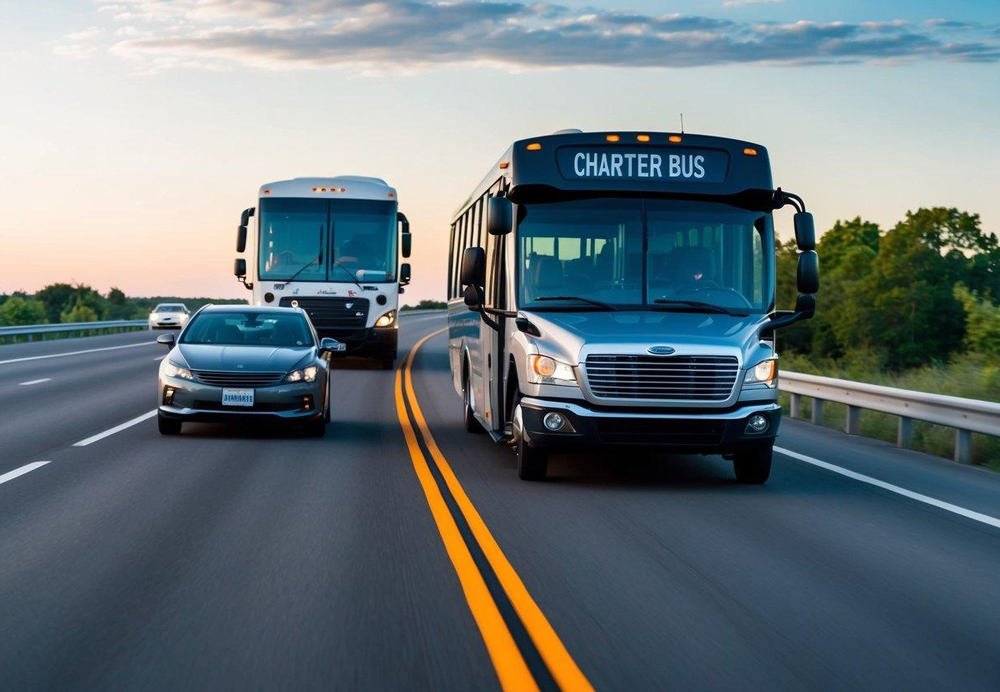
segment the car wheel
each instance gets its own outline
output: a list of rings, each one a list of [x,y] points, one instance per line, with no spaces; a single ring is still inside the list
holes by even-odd
[[[477,434],[486,432],[474,415],[471,405],[470,384],[468,380],[468,375],[463,378],[463,421],[466,432]]]
[[[326,421],[322,419],[309,421],[304,425],[304,433],[306,437],[317,438],[324,437],[326,430]]]
[[[734,455],[734,471],[738,482],[742,484],[764,484],[768,479],[771,471],[773,451],[771,445],[767,447],[751,451],[739,452]]]
[[[166,418],[162,414],[158,414],[158,430],[161,435],[177,435],[181,433],[182,425],[182,421],[175,419]]]

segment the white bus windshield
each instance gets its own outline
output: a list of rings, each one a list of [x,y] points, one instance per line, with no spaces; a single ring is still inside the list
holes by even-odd
[[[518,227],[519,307],[531,309],[587,309],[585,301],[597,301],[621,309],[714,310],[748,314],[768,312],[773,300],[773,233],[769,215],[715,203],[648,199],[599,198],[561,202],[522,205]]]
[[[355,280],[374,283],[394,281],[396,268],[396,218],[394,202],[369,200],[294,198],[271,198],[260,200],[260,240],[259,278],[266,280],[326,281],[347,282]]]

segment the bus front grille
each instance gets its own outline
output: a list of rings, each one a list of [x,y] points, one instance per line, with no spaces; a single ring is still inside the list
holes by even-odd
[[[285,307],[292,307],[294,303],[307,312],[316,330],[362,328],[366,326],[369,308],[369,302],[368,298],[346,297],[327,297],[282,297],[278,305]]]
[[[587,384],[594,396],[598,398],[698,402],[724,402],[730,397],[739,372],[739,363],[736,357],[692,356],[663,357],[639,355],[589,355],[584,364]]]

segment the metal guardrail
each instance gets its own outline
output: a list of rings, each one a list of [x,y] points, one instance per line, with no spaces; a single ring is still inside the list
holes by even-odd
[[[0,337],[15,336],[30,336],[64,332],[83,331],[92,331],[110,329],[146,327],[148,323],[144,318],[139,320],[121,320],[35,325],[26,325],[6,327],[0,327]]]
[[[935,394],[856,382],[841,379],[791,372],[782,372],[779,376],[779,389],[791,393],[791,418],[802,418],[802,396],[811,397],[813,401],[811,421],[816,424],[822,420],[824,400],[847,405],[845,432],[856,435],[859,431],[859,417],[862,408],[898,416],[897,447],[909,448],[912,442],[913,420],[919,420],[956,429],[954,460],[966,464],[971,462],[973,432],[1000,437],[1000,403]]]

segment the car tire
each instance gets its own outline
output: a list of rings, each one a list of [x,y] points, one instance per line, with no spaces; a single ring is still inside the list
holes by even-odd
[[[395,363],[395,358],[386,358],[381,361],[381,369],[386,370],[390,370],[394,369]]]
[[[772,445],[754,450],[736,453],[733,458],[734,470],[737,481],[742,484],[757,485],[765,483],[768,479],[771,471],[773,450]]]
[[[470,433],[479,434],[486,432],[475,416],[471,406],[470,386],[467,375],[463,379],[463,386],[462,390],[463,398],[463,422],[465,430]]]
[[[304,433],[306,437],[315,438],[320,438],[324,436],[326,431],[326,421],[322,419],[317,420],[312,420],[305,423],[304,428]]]
[[[158,414],[157,418],[158,424],[158,430],[161,435],[177,435],[181,433],[182,427],[182,421],[175,419],[166,418],[162,414]]]

